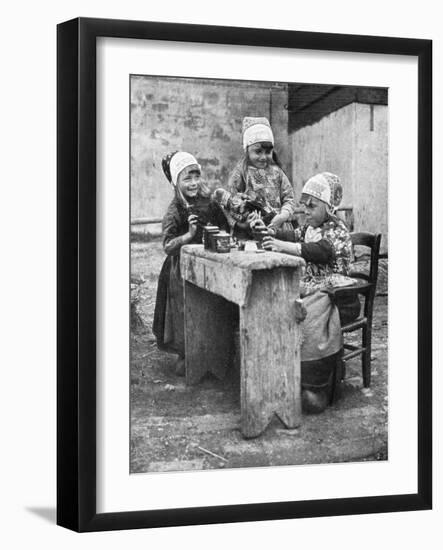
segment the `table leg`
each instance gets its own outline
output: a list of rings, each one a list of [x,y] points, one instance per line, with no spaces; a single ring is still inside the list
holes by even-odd
[[[300,326],[296,319],[295,302],[298,297],[299,279],[298,271],[282,268],[278,268],[270,270],[254,272],[249,297],[246,306],[240,308],[241,397],[241,432],[247,438],[259,436],[269,423],[275,413],[289,429],[299,425],[301,421],[300,336]]]
[[[235,306],[223,298],[185,281],[184,288],[185,341],[186,383],[195,384],[199,382],[206,372],[210,372],[221,379],[225,376],[226,370],[230,364],[233,350],[233,313]]]

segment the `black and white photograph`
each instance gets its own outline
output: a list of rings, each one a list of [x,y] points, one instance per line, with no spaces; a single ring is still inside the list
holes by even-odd
[[[130,388],[130,474],[388,460],[388,376],[388,283],[389,89],[380,87],[288,82],[237,80],[131,74],[129,80],[130,152]]]
[[[258,3],[198,0],[158,2],[83,0],[25,2],[5,4],[2,33],[2,216],[2,451],[1,547],[11,550],[44,546],[45,550],[148,548],[166,550],[266,550],[277,547],[341,550],[436,548],[441,539],[443,484],[438,482],[443,446],[442,296],[443,168],[443,141],[443,35],[439,3],[429,0],[401,5],[378,0],[360,6],[350,0]]]

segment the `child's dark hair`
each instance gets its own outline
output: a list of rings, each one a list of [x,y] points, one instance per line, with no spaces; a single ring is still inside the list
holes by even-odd
[[[272,157],[274,164],[275,164],[284,172],[283,166],[282,165],[274,148],[272,152]]]

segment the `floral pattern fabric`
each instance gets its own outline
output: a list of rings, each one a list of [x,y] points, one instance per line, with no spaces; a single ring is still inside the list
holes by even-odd
[[[228,189],[233,195],[237,193],[244,193],[254,200],[257,199],[263,201],[271,207],[278,213],[282,211],[287,211],[289,217],[294,213],[295,203],[293,189],[289,180],[281,168],[275,164],[271,164],[262,170],[249,165],[245,166],[245,161],[241,160],[234,169],[229,179],[228,185]]]
[[[308,293],[312,291],[334,286],[343,286],[354,283],[352,279],[348,277],[353,257],[352,241],[348,230],[344,222],[335,216],[330,216],[321,226],[315,229],[308,225],[302,226],[294,230],[295,242],[306,243],[318,242],[325,239],[330,245],[333,253],[328,263],[322,263],[306,262],[306,270],[302,282],[304,293]]]

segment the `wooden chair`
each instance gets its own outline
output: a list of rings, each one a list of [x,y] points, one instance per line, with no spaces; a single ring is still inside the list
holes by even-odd
[[[347,361],[361,354],[363,383],[365,387],[369,387],[371,382],[371,356],[372,334],[373,304],[376,291],[381,234],[376,234],[361,232],[351,234],[353,246],[364,246],[370,248],[370,258],[369,273],[351,272],[350,276],[357,279],[358,283],[350,287],[344,287],[333,289],[329,292],[331,298],[335,303],[339,303],[341,297],[347,297],[359,295],[363,297],[363,306],[358,317],[354,320],[342,326],[343,346],[336,363],[333,375],[330,403],[334,400],[337,384],[343,380],[345,375],[345,365]],[[362,340],[360,345],[351,344],[346,342],[346,335],[361,329]]]

